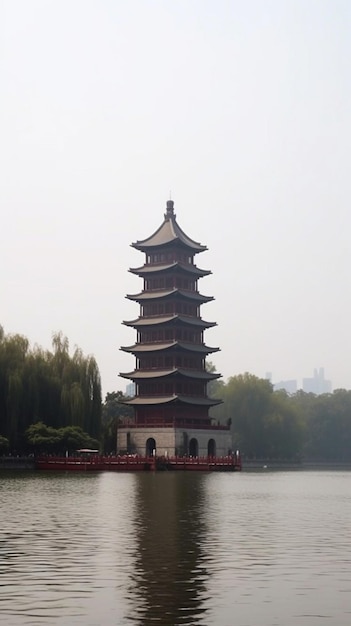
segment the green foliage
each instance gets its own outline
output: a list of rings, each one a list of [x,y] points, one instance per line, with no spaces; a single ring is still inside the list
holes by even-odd
[[[0,454],[3,454],[7,452],[9,448],[9,440],[6,438],[0,435]],[[1,326],[0,329],[1,331]]]
[[[102,410],[102,448],[107,453],[115,452],[117,443],[117,433],[118,425],[126,420],[133,419],[134,413],[133,408],[124,403],[127,398],[124,395],[122,391],[107,393]]]
[[[26,440],[33,452],[45,452],[50,453],[59,452],[61,445],[61,435],[58,429],[45,425],[41,421],[30,426],[25,433]]]
[[[12,452],[25,452],[26,445],[25,432],[31,424],[42,422],[55,429],[71,426],[79,427],[95,439],[99,439],[101,420],[101,381],[97,364],[93,356],[85,357],[77,347],[72,357],[69,355],[69,340],[60,333],[53,334],[53,352],[43,350],[37,346],[30,350],[28,339],[20,335],[6,335],[0,327],[0,430],[9,441]],[[53,433],[52,448],[57,444]]]
[[[269,414],[272,392],[272,387],[269,381],[260,379],[250,374],[246,373],[244,374],[230,378],[225,388],[224,401],[226,405],[227,411],[232,419],[232,423],[231,428],[236,442],[236,446],[245,451],[246,455],[250,457],[261,457],[267,455],[267,418]]]
[[[102,405],[100,375],[94,356],[85,357],[78,347],[70,357],[68,339],[61,333],[54,334],[52,339],[53,351],[45,351],[37,346],[31,349],[28,340],[20,334],[7,336],[0,325],[0,454],[9,451],[17,453],[27,452],[29,445],[32,450],[59,453],[84,447],[99,449],[99,438],[104,452],[115,452],[118,423],[133,419],[133,409],[124,403],[126,398],[121,391],[108,393]],[[226,383],[216,378],[208,384],[208,396],[224,400],[222,404],[212,408],[210,414],[213,419],[231,427],[234,447],[240,448],[244,456],[251,458],[295,459],[302,457],[314,461],[351,462],[351,391],[337,390],[332,394],[317,396],[300,391],[291,396],[282,391],[274,392],[270,382],[247,373],[228,378]],[[215,366],[210,361],[207,365],[208,371],[215,372]]]
[[[222,396],[224,384],[223,380],[221,378],[217,378],[207,383],[207,395],[211,398],[222,399]],[[210,361],[206,361],[206,370],[211,373],[216,373],[216,366]]]
[[[43,422],[39,422],[30,426],[25,433],[27,443],[34,453],[50,453],[63,454],[67,450],[70,452],[82,448],[99,449],[99,442],[91,437],[78,426],[68,426],[58,429],[53,428],[42,423]]]
[[[230,424],[232,433],[234,448],[239,448],[247,458],[271,458],[292,459],[300,456],[303,439],[303,427],[297,411],[291,404],[288,395],[280,392],[274,393],[271,383],[267,380],[259,378],[249,373],[245,373],[237,376],[231,377],[221,389],[223,404],[212,409],[211,415],[224,424]]]
[[[270,382],[247,373],[229,378],[220,391],[224,403],[211,409],[211,416],[225,425],[231,420],[231,427],[234,447],[240,448],[245,457],[252,458],[293,459],[304,458],[311,461],[351,462],[351,391],[337,390],[332,394],[316,395],[299,391],[291,396],[283,391],[274,392]]]
[[[317,395],[300,392],[291,399],[299,408],[305,424],[304,454],[306,458],[317,461],[340,462],[351,462],[351,391],[339,389],[330,394]]]

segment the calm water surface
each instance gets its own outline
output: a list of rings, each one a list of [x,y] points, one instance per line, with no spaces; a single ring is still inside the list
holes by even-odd
[[[351,473],[346,471],[246,472],[231,474],[148,473],[136,474],[11,473],[3,471],[0,475],[0,623],[8,625],[111,626],[186,625],[221,626],[349,626],[351,622]]]

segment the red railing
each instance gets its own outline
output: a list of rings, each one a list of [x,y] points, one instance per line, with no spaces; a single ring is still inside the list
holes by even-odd
[[[221,457],[209,456],[204,457],[178,456],[142,456],[129,454],[131,455],[103,456],[98,455],[84,456],[73,456],[69,457],[61,456],[40,456],[35,459],[35,465],[37,469],[50,470],[65,470],[69,471],[76,470],[93,470],[98,471],[119,470],[142,471],[149,470],[176,469],[193,470],[197,469],[207,471],[224,469],[233,470],[241,470],[241,459],[239,455],[230,455]]]
[[[119,428],[131,429],[136,428],[173,428],[192,429],[215,430],[230,430],[230,427],[225,425],[201,424],[193,423],[191,424],[187,423],[183,423],[175,421],[169,422],[161,421],[159,422],[145,422],[120,424]]]

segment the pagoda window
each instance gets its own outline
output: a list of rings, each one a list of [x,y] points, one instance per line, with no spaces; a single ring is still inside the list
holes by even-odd
[[[173,394],[173,385],[170,383],[166,383],[165,386],[165,393],[168,394]]]

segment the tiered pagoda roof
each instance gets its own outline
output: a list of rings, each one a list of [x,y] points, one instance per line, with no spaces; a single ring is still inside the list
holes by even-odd
[[[181,350],[189,351],[205,355],[219,351],[219,347],[209,347],[204,344],[193,344],[184,342],[176,341],[171,341],[167,342],[144,343],[137,343],[131,346],[123,347],[121,349],[126,352],[129,352],[136,355],[139,353],[148,352],[153,352],[169,350],[173,348],[177,348]]]
[[[202,371],[197,371],[187,370],[183,368],[179,368],[175,367],[170,369],[160,370],[157,369],[149,371],[145,371],[135,370],[129,373],[120,373],[121,376],[127,379],[134,379],[132,380],[144,379],[161,378],[167,376],[174,376],[179,375],[191,378],[198,379],[207,380],[207,381],[216,379],[220,377],[220,374],[214,372]]]
[[[130,321],[124,321],[123,323],[124,325],[136,328],[167,324],[178,321],[186,324],[200,327],[204,329],[212,327],[217,325],[216,322],[207,322],[199,318],[193,318],[189,316],[182,315],[176,314],[160,317],[140,317],[134,320]]]
[[[132,247],[145,253],[145,264],[128,270],[143,279],[143,289],[138,293],[125,296],[130,300],[140,304],[140,314],[136,319],[122,323],[137,330],[137,341],[133,345],[121,347],[123,351],[133,354],[136,358],[135,370],[120,375],[136,383],[136,396],[127,402],[135,407],[136,423],[141,410],[143,426],[154,420],[153,406],[164,407],[164,418],[169,417],[169,405],[175,406],[171,418],[176,420],[178,410],[180,419],[187,419],[195,421],[200,420],[204,427],[210,427],[209,408],[221,402],[207,396],[207,383],[221,375],[206,370],[206,356],[220,350],[204,343],[203,334],[206,329],[213,327],[217,323],[204,321],[200,315],[200,306],[213,300],[212,296],[202,295],[198,290],[198,280],[210,274],[209,270],[200,269],[194,263],[195,254],[206,251],[207,247],[188,237],[177,223],[173,201],[168,201],[163,223],[149,238],[132,243]]]
[[[208,270],[201,269],[194,265],[187,264],[175,261],[171,263],[158,265],[157,267],[145,265],[138,268],[130,268],[129,271],[134,274],[142,277],[146,276],[151,273],[158,273],[167,272],[170,270],[176,270],[182,272],[194,274],[200,277],[206,276],[211,274],[212,272]]]
[[[178,295],[183,298],[189,299],[194,301],[198,303],[203,303],[208,302],[213,300],[214,298],[210,296],[204,296],[197,292],[192,292],[174,288],[169,290],[149,291],[143,291],[135,295],[129,294],[126,297],[130,300],[140,302],[148,300],[159,299],[161,298],[164,299],[171,296]]]
[[[195,241],[186,235],[182,229],[178,225],[174,211],[174,204],[171,200],[167,202],[167,207],[163,222],[159,228],[149,237],[143,240],[139,240],[132,244],[132,247],[145,252],[151,248],[157,248],[166,246],[170,244],[175,244],[184,246],[189,248],[196,253],[202,252],[207,250],[207,247]]]

